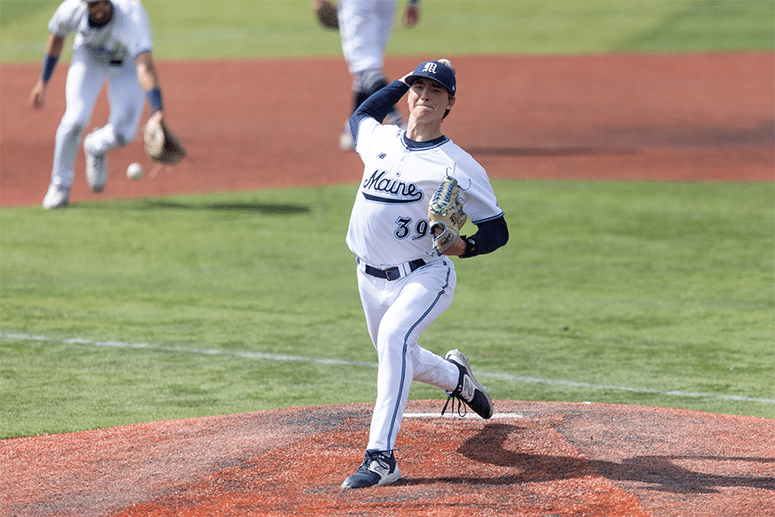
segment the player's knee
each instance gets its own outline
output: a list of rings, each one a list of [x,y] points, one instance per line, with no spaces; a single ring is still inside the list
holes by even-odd
[[[138,106],[133,106],[129,107],[120,113],[112,113],[109,127],[111,127],[115,140],[117,146],[122,147],[128,145],[136,136],[142,111],[142,105]]]
[[[388,84],[387,79],[382,70],[368,70],[357,74],[354,89],[354,109],[356,109],[367,99],[372,95]]]
[[[62,121],[58,129],[58,134],[69,138],[80,139],[85,130],[87,125],[87,121],[72,120],[65,118]]]
[[[371,95],[388,84],[387,78],[381,69],[375,69],[371,70],[367,70],[359,73],[356,81],[357,85],[356,91]]]
[[[128,133],[116,133],[116,142],[117,146],[122,147],[126,146],[129,143],[134,139],[136,132],[132,132]]]
[[[123,124],[119,125],[112,125],[113,133],[115,140],[115,145],[119,147],[123,147],[129,144],[135,137],[137,133],[137,127],[134,125]]]
[[[407,334],[407,329],[396,328],[391,330],[381,329],[376,348],[379,357],[394,355],[398,357],[401,356],[405,347],[405,341]]]

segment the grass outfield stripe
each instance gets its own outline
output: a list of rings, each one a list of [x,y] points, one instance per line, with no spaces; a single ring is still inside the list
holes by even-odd
[[[140,349],[191,354],[231,356],[252,359],[263,359],[275,361],[300,362],[340,366],[359,366],[377,368],[377,363],[342,360],[255,352],[236,352],[214,349],[200,349],[172,346],[163,346],[145,343],[126,343],[114,341],[97,341],[80,338],[57,339],[44,336],[9,333],[0,333],[0,339],[12,339],[26,341],[45,341],[62,343],[133,349]],[[483,372],[477,371],[477,377],[503,380],[513,382],[533,383],[599,390],[610,390],[695,398],[712,398],[726,400],[775,404],[775,399],[770,399],[733,395],[726,395],[722,394],[658,390],[654,389],[609,385],[601,385],[574,381],[546,379],[499,373]]]

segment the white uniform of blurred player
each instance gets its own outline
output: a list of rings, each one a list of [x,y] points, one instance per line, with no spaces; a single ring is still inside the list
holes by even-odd
[[[363,103],[350,119],[357,152],[364,163],[364,174],[353,207],[346,240],[358,263],[358,286],[370,336],[378,356],[378,390],[364,462],[356,473],[346,479],[341,487],[349,489],[390,484],[401,476],[393,452],[412,382],[416,380],[446,390],[451,397],[460,398],[484,419],[492,417],[493,405],[484,388],[475,380],[465,357],[455,349],[443,358],[419,346],[419,335],[451,305],[456,283],[455,267],[448,257],[432,256],[433,238],[429,230],[428,213],[429,201],[445,176],[453,175],[463,188],[462,203],[467,216],[477,227],[477,233],[467,238],[459,237],[444,254],[468,257],[491,252],[508,242],[508,231],[503,212],[499,207],[485,170],[468,154],[441,133],[441,122],[455,103],[456,80],[453,67],[438,61],[428,61],[419,65],[412,73],[380,90]],[[410,115],[406,130],[381,123],[389,110],[406,92]]]
[[[350,73],[352,77],[353,112],[373,93],[388,83],[383,69],[385,48],[391,35],[397,8],[398,0],[340,0],[338,7],[339,28],[343,52]],[[408,0],[403,17],[404,24],[408,27],[414,26],[419,20],[418,0]],[[340,148],[344,151],[354,150],[354,141],[349,129],[349,123],[345,127],[340,137]],[[403,125],[399,112],[395,109],[391,109],[386,116],[386,124]]]
[[[68,72],[66,84],[66,111],[57,130],[50,187],[43,201],[44,208],[58,208],[68,205],[70,189],[74,179],[74,165],[81,137],[88,124],[99,93],[107,79],[110,110],[109,123],[84,137],[84,150],[86,154],[86,178],[91,189],[97,193],[104,189],[108,173],[106,155],[110,151],[126,145],[134,139],[143,111],[145,90],[154,117],[163,118],[160,87],[152,56],[152,38],[146,10],[138,0],[65,0],[59,6],[48,24],[49,34],[42,74],[29,97],[32,108],[41,108],[44,104],[48,82],[69,34],[75,31],[73,56]]]

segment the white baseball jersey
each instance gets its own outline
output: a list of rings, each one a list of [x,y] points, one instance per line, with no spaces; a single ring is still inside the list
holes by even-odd
[[[353,207],[346,241],[352,252],[365,263],[375,266],[390,266],[421,258],[428,259],[432,249],[432,237],[429,231],[428,214],[429,202],[445,175],[453,175],[461,185],[463,208],[469,219],[476,224],[495,219],[503,215],[484,168],[446,136],[426,144],[405,140],[405,131],[396,126],[382,125],[375,119],[368,117],[360,121],[356,150],[365,164],[364,173]]]
[[[52,184],[68,188],[73,184],[75,162],[80,140],[89,122],[96,101],[104,83],[108,81],[108,97],[110,105],[110,117],[107,124],[88,135],[83,143],[90,153],[103,155],[132,141],[136,134],[145,99],[137,75],[135,58],[141,53],[152,50],[151,31],[146,11],[138,0],[112,0],[113,12],[110,22],[101,27],[91,27],[88,23],[88,5],[80,0],[65,0],[56,10],[48,25],[50,33],[65,38],[74,31],[73,57],[69,67],[66,85],[66,97],[67,109],[57,130],[52,171]]]
[[[88,22],[88,5],[80,0],[65,0],[57,9],[48,25],[49,32],[58,36],[67,37],[71,32],[76,32],[73,45],[74,49],[85,47],[96,60],[109,63],[122,62],[127,59],[132,59],[143,52],[152,50],[152,41],[147,14],[139,0],[111,0],[113,7],[113,17],[111,22],[102,27],[91,27]]]

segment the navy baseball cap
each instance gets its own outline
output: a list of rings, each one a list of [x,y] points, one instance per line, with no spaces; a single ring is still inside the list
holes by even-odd
[[[455,96],[456,90],[456,80],[454,70],[445,64],[438,61],[427,61],[418,65],[412,74],[406,77],[405,81],[409,86],[416,80],[422,77],[431,79],[439,83],[453,96]]]

